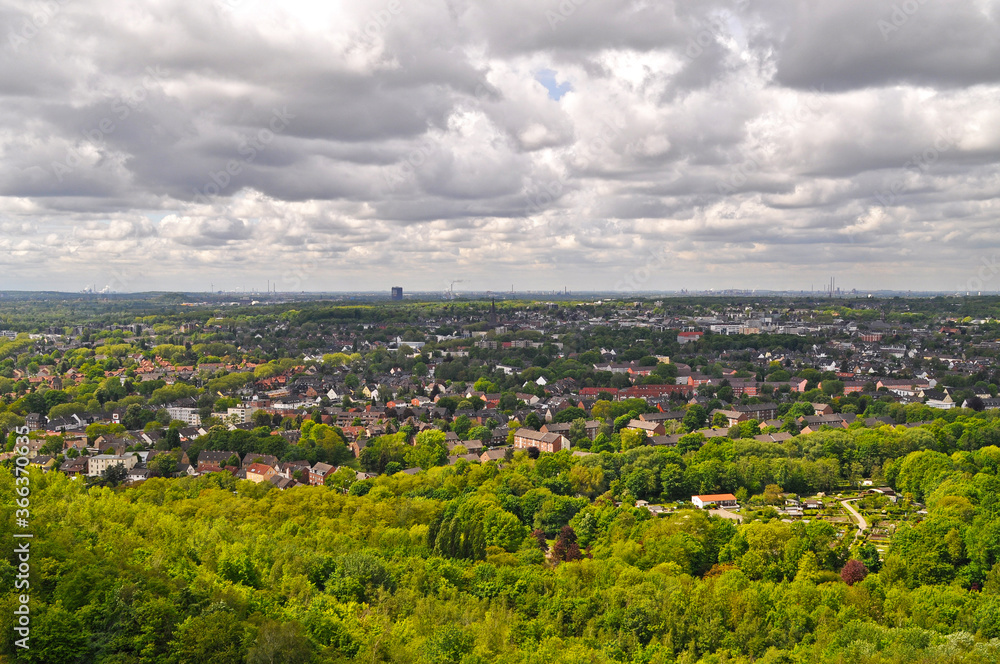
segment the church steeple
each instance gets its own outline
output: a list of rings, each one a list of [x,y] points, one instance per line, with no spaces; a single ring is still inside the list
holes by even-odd
[[[495,303],[495,298],[491,300],[491,306],[490,311],[488,317],[488,321],[491,326],[497,326],[498,320]]]

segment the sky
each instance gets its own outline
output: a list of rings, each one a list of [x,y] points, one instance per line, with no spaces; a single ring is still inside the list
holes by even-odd
[[[841,288],[996,292],[1000,283],[1000,0],[696,0],[344,0],[340,1],[174,0],[0,0],[0,289],[144,291],[275,288],[280,291],[439,290],[582,290],[822,289],[833,276]]]

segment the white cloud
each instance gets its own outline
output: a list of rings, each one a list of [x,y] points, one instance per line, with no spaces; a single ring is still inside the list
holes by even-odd
[[[12,276],[11,286],[71,289],[97,281],[129,290],[232,287],[268,277],[295,290],[387,287],[441,289],[447,275],[461,275],[469,288],[613,288],[655,256],[641,287],[659,289],[742,286],[801,288],[837,273],[846,287],[953,288],[980,253],[995,250],[1000,188],[1000,69],[1000,2],[922,4],[885,35],[880,22],[894,12],[891,0],[822,0],[797,7],[771,0],[684,3],[619,0],[589,3],[401,0],[332,3],[223,0],[197,6],[172,0],[143,5],[74,0],[0,54],[0,261]],[[17,36],[38,6],[30,0],[13,0],[0,13]],[[563,87],[558,100],[537,80],[540,71]]]

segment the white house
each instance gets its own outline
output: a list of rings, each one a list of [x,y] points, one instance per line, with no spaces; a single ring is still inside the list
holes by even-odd
[[[714,504],[720,507],[730,508],[738,507],[736,497],[732,494],[714,494],[710,495],[700,495],[692,496],[691,501],[695,506],[701,509],[705,509],[709,505]]]
[[[138,458],[131,454],[119,456],[113,455],[99,454],[88,459],[88,476],[100,476],[108,468],[115,465],[122,465],[128,470],[132,469],[138,462]]]

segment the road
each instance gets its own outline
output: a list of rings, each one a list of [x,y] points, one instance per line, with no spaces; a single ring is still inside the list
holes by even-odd
[[[862,532],[867,529],[869,525],[861,514],[848,503],[855,502],[860,499],[856,498],[854,499],[844,500],[840,501],[843,506],[858,523],[858,527],[859,529],[855,537],[855,541],[862,536]]]
[[[710,514],[735,521],[741,523],[743,518],[739,515],[728,511],[729,510],[718,508],[716,509],[709,510]]]

